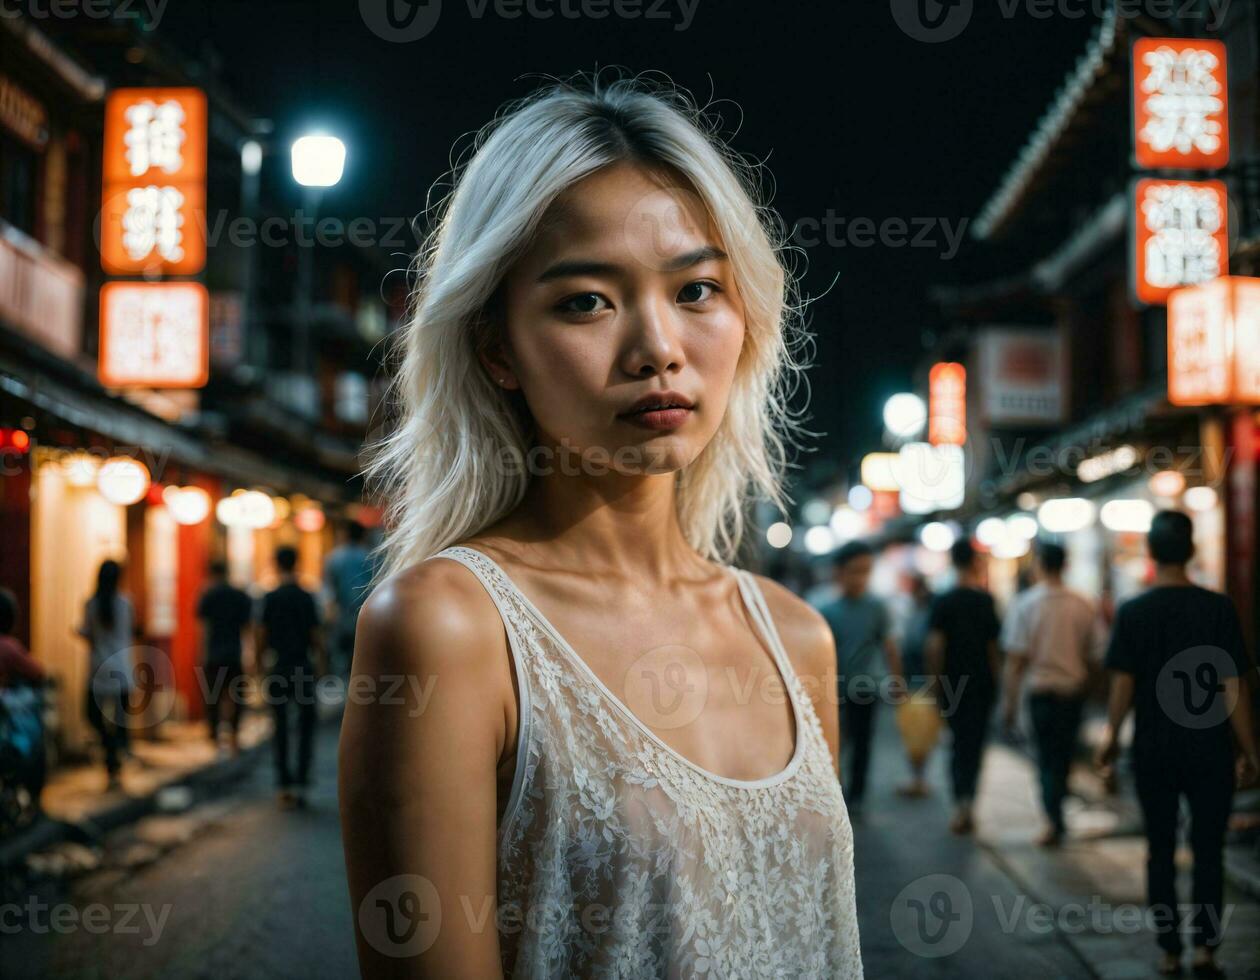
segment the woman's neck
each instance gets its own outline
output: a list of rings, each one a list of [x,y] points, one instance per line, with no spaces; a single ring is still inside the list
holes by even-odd
[[[675,473],[628,477],[610,473],[598,477],[554,473],[535,478],[516,512],[496,530],[510,537],[535,545],[545,542],[548,553],[567,566],[650,580],[663,580],[677,575],[681,569],[694,567],[695,553],[685,538],[677,519]]]

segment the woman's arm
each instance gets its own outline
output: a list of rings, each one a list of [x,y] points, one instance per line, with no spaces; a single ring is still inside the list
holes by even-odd
[[[449,560],[432,560],[382,584],[364,605],[358,620],[354,658],[339,749],[339,790],[343,836],[361,970],[364,977],[484,978],[501,976],[496,910],[496,769],[507,741],[507,708],[514,699],[505,632],[496,607],[470,571]]]
[[[784,647],[799,678],[809,694],[832,754],[835,771],[840,774],[840,740],[838,670],[834,636],[826,619],[815,609],[782,585],[769,578],[758,575],[757,580]]]

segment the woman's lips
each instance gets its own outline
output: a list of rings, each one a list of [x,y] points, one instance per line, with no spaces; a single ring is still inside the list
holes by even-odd
[[[656,431],[667,431],[675,429],[683,425],[692,413],[693,409],[677,407],[650,410],[621,416],[623,420],[638,427]]]

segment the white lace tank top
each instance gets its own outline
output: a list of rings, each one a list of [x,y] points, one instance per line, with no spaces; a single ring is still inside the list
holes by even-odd
[[[468,566],[488,591],[504,620],[518,679],[520,710],[515,776],[498,832],[498,926],[505,975],[516,978],[849,978],[862,976],[854,887],[852,830],[818,716],[782,645],[756,581],[749,573],[732,567],[743,598],[784,679],[795,717],[796,748],[785,770],[755,782],[726,778],[706,771],[671,749],[608,689],[495,561],[478,550],[456,545],[437,554]]]

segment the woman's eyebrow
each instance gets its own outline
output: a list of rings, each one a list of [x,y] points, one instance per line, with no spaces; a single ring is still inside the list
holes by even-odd
[[[621,267],[613,263],[578,260],[570,260],[556,263],[548,267],[537,279],[540,284],[565,277],[613,275],[621,271]],[[679,271],[707,261],[728,259],[728,254],[716,246],[708,245],[674,257],[665,261],[660,271],[669,272]]]

